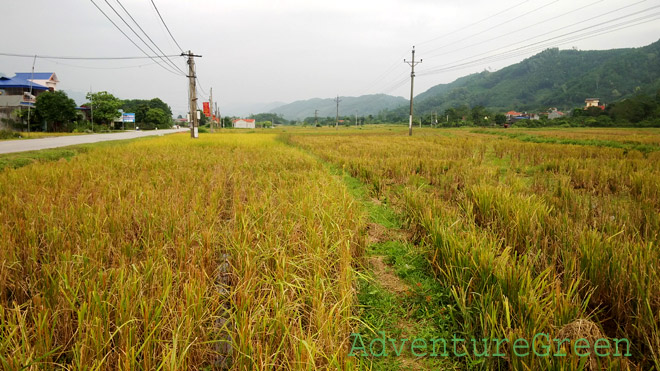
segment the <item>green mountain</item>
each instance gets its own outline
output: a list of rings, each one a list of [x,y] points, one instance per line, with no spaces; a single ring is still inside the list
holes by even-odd
[[[339,116],[352,116],[357,113],[360,115],[375,115],[382,111],[395,109],[403,105],[407,104],[408,100],[400,97],[396,97],[383,94],[378,94],[374,95],[366,95],[358,97],[340,97]],[[324,99],[317,98],[308,100],[298,101],[270,110],[270,113],[280,114],[287,119],[292,120],[302,120],[308,117],[314,117],[315,110],[318,110],[318,117],[334,117],[336,114],[336,104],[334,98]]]
[[[591,51],[548,49],[521,62],[494,72],[487,71],[462,77],[451,83],[435,86],[415,98],[415,111],[421,114],[428,114],[434,111],[443,113],[445,109],[465,105],[472,107],[480,105],[496,111],[518,110],[523,111],[545,110],[551,106],[566,110],[584,105],[585,98],[597,97],[604,103],[610,103],[641,93],[653,95],[660,89],[660,40],[645,47],[637,48]],[[405,108],[400,108],[395,111],[403,116]]]

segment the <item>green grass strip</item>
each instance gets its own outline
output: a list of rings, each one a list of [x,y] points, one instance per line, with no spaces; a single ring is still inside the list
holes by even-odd
[[[589,139],[590,140],[570,139],[566,139],[554,138],[540,135],[536,135],[521,133],[504,132],[496,130],[472,130],[471,133],[495,135],[519,140],[525,142],[557,144],[579,145],[605,147],[616,148],[627,150],[636,150],[646,154],[652,152],[660,150],[660,146],[653,144],[649,144],[625,142],[621,142],[609,140]]]

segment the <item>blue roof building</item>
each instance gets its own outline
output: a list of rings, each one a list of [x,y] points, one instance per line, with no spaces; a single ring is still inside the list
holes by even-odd
[[[5,118],[11,118],[14,111],[18,108],[32,106],[35,102],[38,95],[46,91],[54,91],[59,81],[55,73],[33,73],[17,73],[12,77],[8,77],[0,73],[0,119]]]

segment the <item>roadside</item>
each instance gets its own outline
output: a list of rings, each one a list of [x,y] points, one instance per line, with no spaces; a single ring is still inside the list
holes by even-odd
[[[0,171],[10,168],[18,168],[29,165],[33,163],[56,161],[63,159],[69,159],[79,154],[88,152],[91,149],[103,145],[111,145],[115,142],[120,140],[131,141],[129,140],[149,137],[149,135],[145,135],[134,138],[120,139],[116,137],[106,140],[75,145],[70,145],[59,148],[50,148],[39,150],[20,151],[8,153],[2,153],[0,150]],[[43,140],[41,139],[26,139],[18,141],[10,141],[13,142],[20,142],[22,143]],[[161,130],[151,135],[163,135],[167,132],[171,133],[174,131],[168,130]],[[0,141],[0,148],[4,143]],[[105,135],[117,135],[115,134],[102,134]]]
[[[14,140],[0,141],[0,154],[22,152],[70,146],[74,145],[94,143],[106,141],[121,140],[138,138],[150,136],[160,136],[175,133],[189,131],[186,127],[179,129],[173,129],[146,131],[135,131],[115,133],[79,135],[51,137],[36,139]]]

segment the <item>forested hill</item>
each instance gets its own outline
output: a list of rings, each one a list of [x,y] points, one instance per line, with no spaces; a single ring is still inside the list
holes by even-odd
[[[460,78],[449,84],[438,85],[417,96],[415,103],[416,112],[427,114],[434,111],[441,112],[448,108],[465,105],[472,107],[480,105],[494,110],[507,111],[512,109],[530,111],[557,107],[561,109],[569,109],[583,105],[586,97],[599,97],[603,103],[610,103],[641,93],[654,95],[660,87],[660,40],[650,45],[641,48],[619,49],[599,51],[587,51],[548,49],[519,63],[495,72],[486,71]],[[402,113],[406,109],[397,109]]]
[[[407,104],[408,100],[400,97],[396,97],[383,94],[367,95],[357,97],[341,97],[339,116],[352,116],[356,114],[363,115],[375,115],[384,110],[393,109]],[[336,104],[333,98],[326,99],[317,98],[308,100],[298,101],[276,108],[269,112],[279,114],[290,120],[300,120],[314,116],[315,110],[318,110],[318,117],[334,117],[336,114]]]

